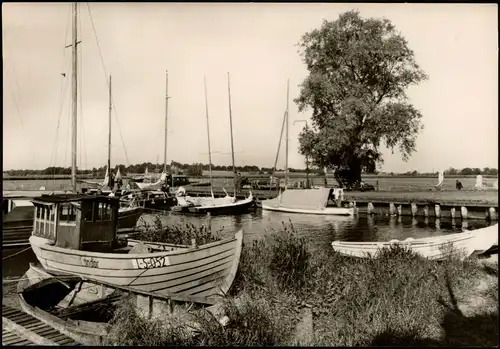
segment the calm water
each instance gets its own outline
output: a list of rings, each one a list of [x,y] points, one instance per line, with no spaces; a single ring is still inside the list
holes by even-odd
[[[307,238],[313,249],[324,249],[331,248],[331,242],[335,240],[364,241],[385,241],[393,239],[403,240],[409,237],[413,238],[435,236],[463,231],[461,221],[457,220],[455,225],[451,220],[440,220],[420,218],[416,219],[409,217],[368,216],[364,215],[352,217],[305,215],[263,211],[259,209],[247,214],[236,216],[215,216],[210,218],[210,225],[214,231],[221,230],[224,237],[230,236],[239,229],[243,229],[245,242],[261,238],[268,232],[281,230],[283,222],[287,224],[292,223],[297,233]],[[34,255],[30,250],[14,257],[3,260],[2,267],[4,277],[20,276],[27,270],[29,263],[37,261]],[[164,224],[175,224],[181,225],[188,222],[198,226],[206,225],[208,221],[206,217],[190,216],[171,213],[159,215]],[[469,220],[467,229],[471,230],[481,228],[489,224],[485,221],[480,220],[476,221]],[[153,222],[155,214],[145,214],[140,218],[145,222]],[[23,249],[3,251],[5,257]]]

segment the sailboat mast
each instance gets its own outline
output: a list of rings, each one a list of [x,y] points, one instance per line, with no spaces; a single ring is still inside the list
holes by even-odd
[[[211,153],[210,138],[209,122],[208,105],[207,91],[206,82],[206,77],[204,77],[204,82],[205,98],[206,110],[207,130],[208,148],[209,162],[209,166],[210,186],[213,197],[213,190],[212,169]]]
[[[168,127],[167,129],[168,123],[168,102],[169,98],[168,93],[168,69],[166,72],[166,85],[165,106],[165,129],[164,150],[164,165],[163,170],[165,174],[167,171],[167,139]]]
[[[109,121],[108,128],[108,167],[109,181],[111,178],[111,134],[112,130],[111,132],[112,126],[111,128],[112,118],[112,78],[110,74],[109,79],[109,108],[108,117]]]
[[[76,193],[76,185],[77,163],[77,35],[78,5],[76,1],[72,5],[73,14],[72,33],[72,140],[71,144],[72,154],[72,160],[71,183],[73,189]]]
[[[233,174],[233,187],[234,197],[236,197],[236,171],[235,167],[234,150],[233,136],[232,119],[231,99],[230,80],[229,72],[227,73],[228,79],[228,86],[229,106],[229,115],[230,123],[231,143],[232,160]]]
[[[285,190],[287,189],[288,181],[288,155],[289,135],[289,80],[288,78],[287,85],[287,96],[286,117],[286,148],[285,169]]]

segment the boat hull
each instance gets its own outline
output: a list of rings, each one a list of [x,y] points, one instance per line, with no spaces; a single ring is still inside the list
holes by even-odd
[[[143,200],[139,202],[139,205],[145,209],[156,210],[169,210],[169,209],[177,204],[177,201],[174,196],[166,199],[153,199]]]
[[[248,198],[243,200],[238,201],[234,201],[234,198],[229,197],[225,198],[216,198],[215,202],[209,199],[203,198],[205,202],[200,200],[201,204],[200,205],[186,206],[176,206],[172,211],[184,213],[199,214],[205,214],[209,213],[212,215],[224,215],[239,214],[246,213],[252,207],[254,207],[255,203],[252,195]]]
[[[334,207],[327,207],[323,209],[311,210],[313,209],[301,209],[289,208],[281,206],[276,207],[276,206],[267,205],[262,202],[262,209],[265,210],[276,211],[281,212],[302,214],[321,215],[337,215],[350,216],[354,215],[354,208]]]
[[[120,209],[119,213],[118,214],[118,229],[128,229],[135,228],[138,220],[142,214],[144,210],[140,207],[131,207],[133,208],[128,208]]]
[[[389,248],[393,245],[397,244],[409,249],[425,258],[437,260],[446,258],[451,254],[456,254],[463,257],[469,257],[475,252],[483,252],[488,250],[498,244],[498,225],[488,227],[471,231],[467,231],[462,233],[450,234],[437,237],[432,237],[417,239],[408,239],[404,241],[395,240],[388,242],[351,242],[335,241],[331,243],[334,250],[345,256],[364,258],[368,258],[377,256],[382,248]]]
[[[125,286],[142,291],[146,291],[163,295],[175,294],[211,297],[226,293],[234,280],[241,253],[243,234],[241,230],[232,238],[197,247],[177,247],[166,244],[151,244],[151,246],[163,246],[164,252],[134,254],[102,253],[73,250],[53,246],[45,239],[35,236],[30,236],[30,243],[35,254],[42,267],[51,273],[70,274],[102,281],[121,286]]]

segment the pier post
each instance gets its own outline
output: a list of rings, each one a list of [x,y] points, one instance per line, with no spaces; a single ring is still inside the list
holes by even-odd
[[[468,212],[466,207],[465,206],[461,206],[461,216],[462,220],[467,219],[467,214]]]
[[[468,222],[466,220],[462,220],[462,228],[463,230],[467,230],[468,228]]]
[[[424,209],[424,217],[427,218],[428,218],[429,214],[429,206],[427,205],[425,205],[423,211]]]
[[[417,211],[418,209],[416,203],[412,202],[411,205],[411,211],[412,217],[415,217],[417,215]]]
[[[456,211],[455,207],[452,207],[450,211],[451,218],[454,219],[455,217]]]
[[[437,204],[435,206],[435,214],[436,218],[440,218],[441,214],[441,211],[440,206],[441,205]]]
[[[402,205],[399,205],[397,208],[397,212],[398,216],[402,216]]]
[[[210,232],[211,230],[211,213],[209,212],[207,212],[207,227]]]
[[[439,231],[441,227],[441,221],[438,217],[435,222],[436,230],[437,230]]]
[[[367,206],[367,212],[369,216],[371,214],[374,213],[374,206],[370,201]]]
[[[496,211],[494,207],[490,207],[489,210],[489,218],[491,221],[496,220]]]
[[[415,227],[418,225],[418,220],[416,218],[412,218],[412,226]]]
[[[396,209],[394,203],[391,202],[389,206],[389,213],[391,216],[396,214]]]
[[[455,228],[456,224],[455,218],[453,216],[451,222],[453,228]]]

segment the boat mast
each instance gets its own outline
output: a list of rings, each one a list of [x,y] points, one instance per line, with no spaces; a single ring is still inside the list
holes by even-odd
[[[74,2],[72,5],[73,14],[72,31],[72,140],[71,144],[72,154],[72,162],[71,183],[73,191],[76,192],[76,185],[77,163],[77,35],[78,3]]]
[[[212,198],[214,197],[213,190],[212,169],[211,154],[210,139],[209,122],[208,105],[207,92],[206,81],[206,77],[204,77],[204,81],[205,99],[206,110],[207,130],[208,147],[209,163],[209,167],[210,185]]]
[[[231,100],[230,79],[229,72],[227,73],[228,79],[228,86],[229,106],[229,116],[230,122],[231,142],[232,161],[233,173],[233,194],[235,198],[236,196],[236,171],[235,167],[234,150],[233,138],[232,117]]]
[[[109,111],[108,116],[109,120],[108,139],[108,186],[110,186],[111,180],[111,133],[112,113],[112,78],[110,74],[109,79]],[[114,188],[110,188],[111,190]]]
[[[288,153],[289,133],[289,80],[288,78],[287,85],[287,95],[286,116],[286,148],[285,153],[286,151],[285,166],[285,190],[287,189],[288,181]]]
[[[168,102],[169,98],[168,93],[168,69],[166,72],[165,85],[166,83],[165,108],[165,129],[164,150],[164,163],[163,172],[166,173],[167,171],[167,142],[168,122]]]

